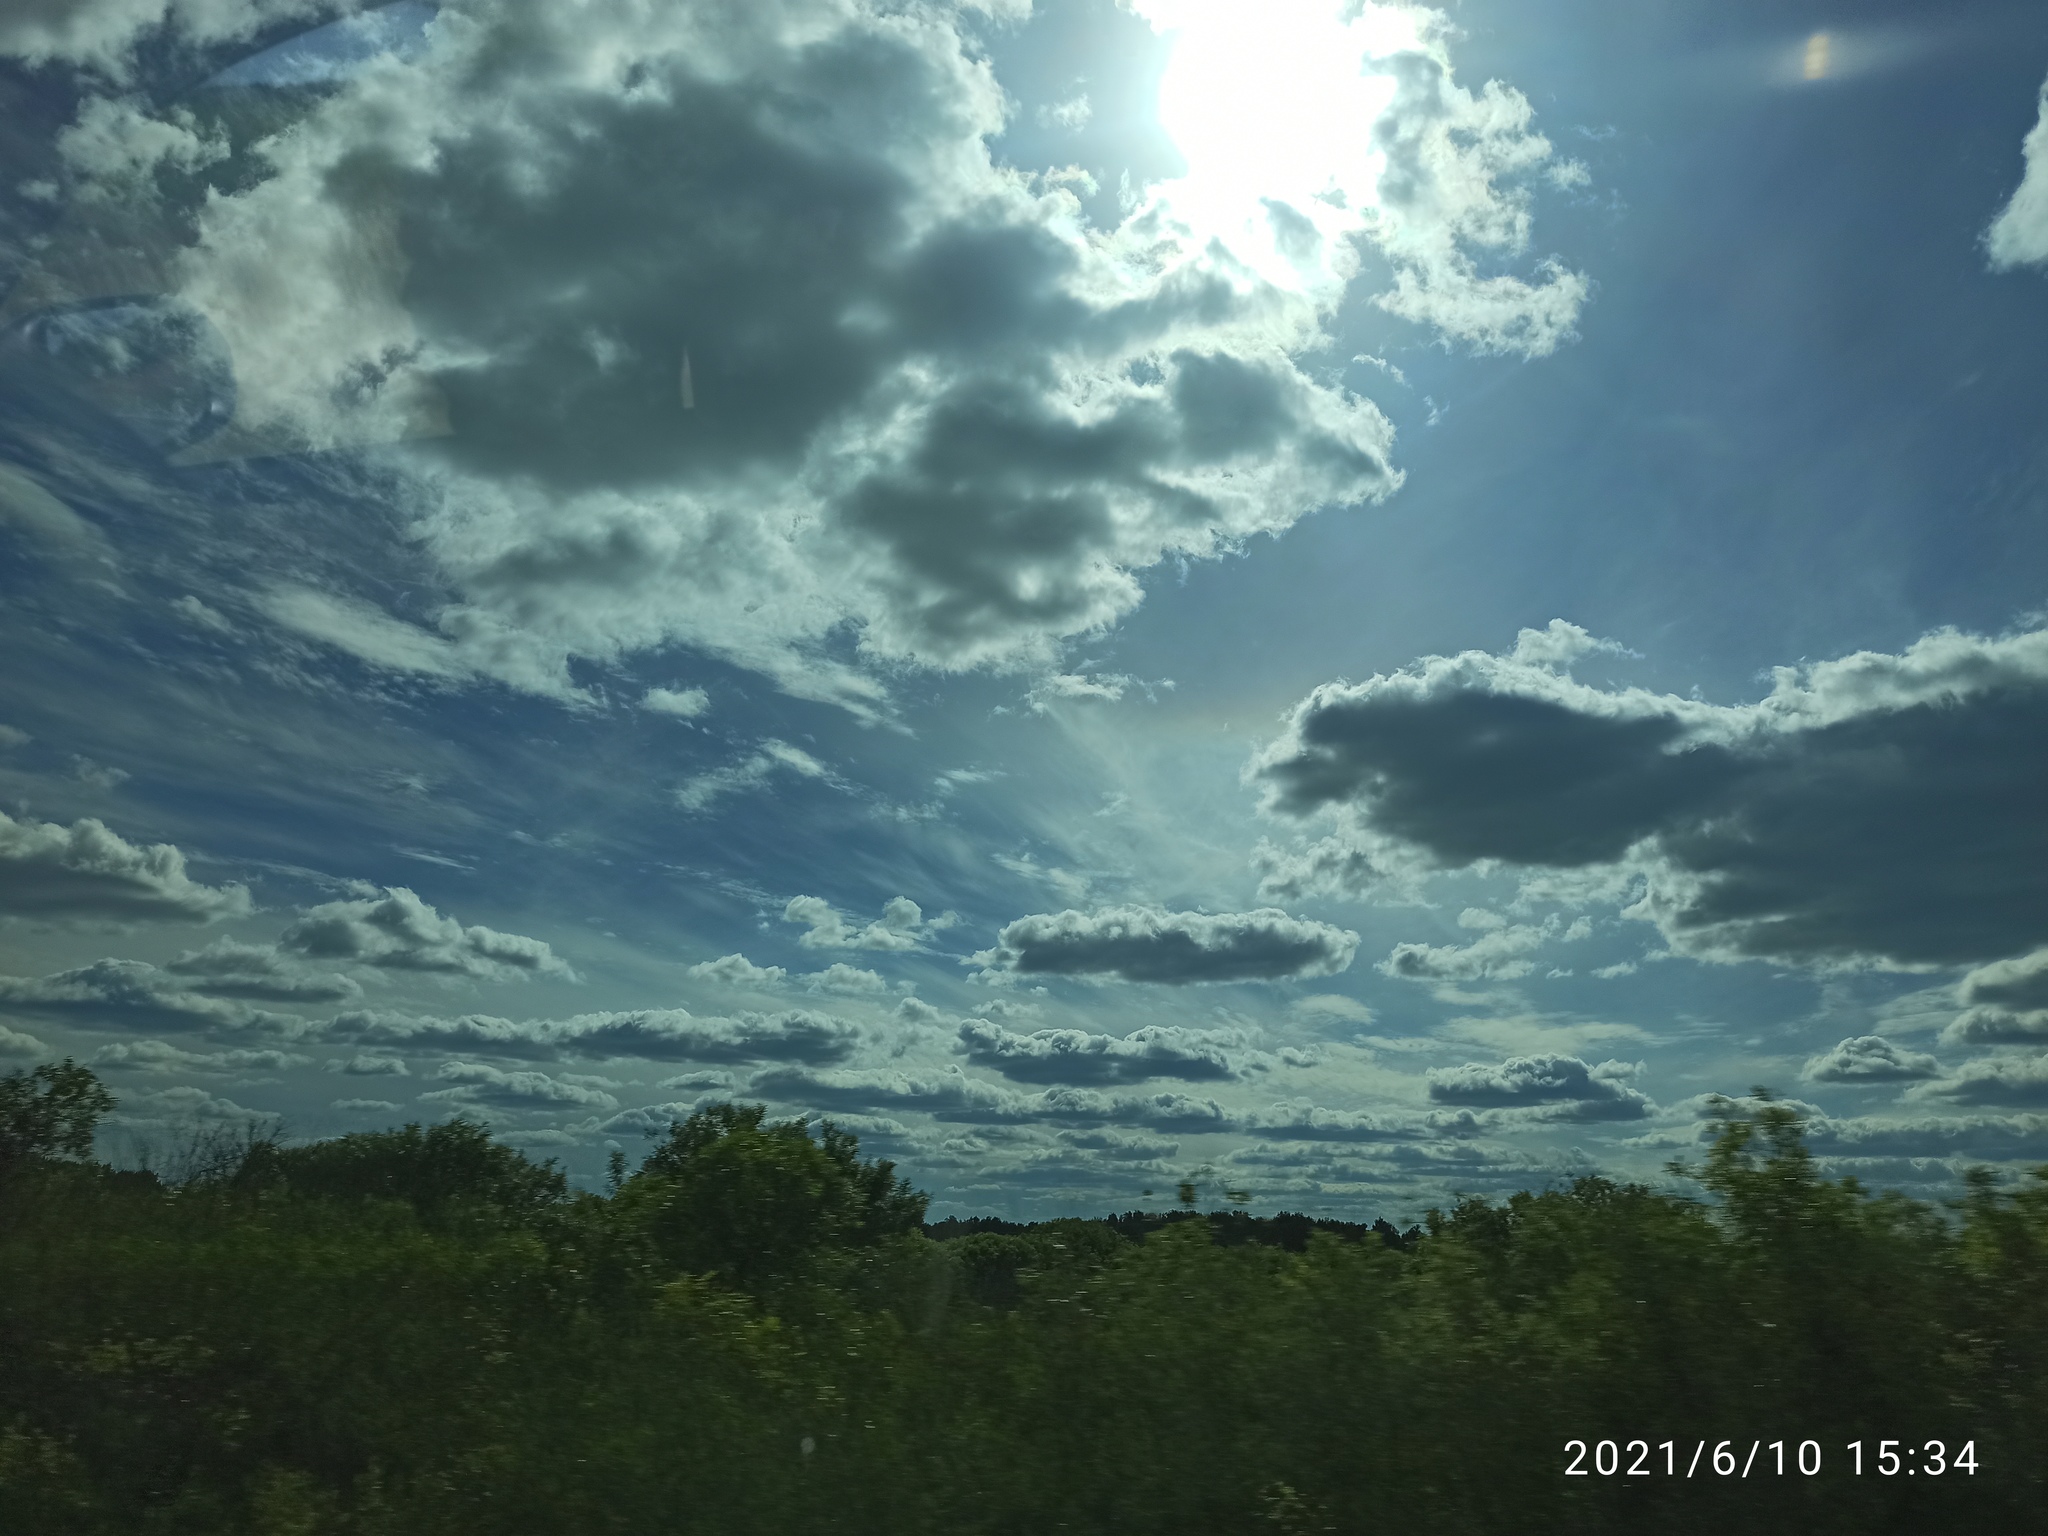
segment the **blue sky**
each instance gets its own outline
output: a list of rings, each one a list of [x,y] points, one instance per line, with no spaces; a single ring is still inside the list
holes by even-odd
[[[1372,1217],[1599,1171],[1649,1179],[1699,1145],[1708,1097],[1764,1085],[1803,1104],[1832,1168],[1933,1196],[1968,1165],[2048,1159],[2047,611],[2048,23],[2034,7],[1667,5],[1233,6],[1223,0],[662,8],[475,0],[353,19],[287,0],[168,10],[150,0],[50,0],[5,20],[0,376],[0,1045],[19,1066],[67,1054],[105,1071],[127,1154],[260,1115],[308,1137],[465,1112],[584,1178],[695,1103],[736,1096],[841,1120],[955,1213],[1072,1214],[1158,1202],[1184,1177],[1276,1209]]]

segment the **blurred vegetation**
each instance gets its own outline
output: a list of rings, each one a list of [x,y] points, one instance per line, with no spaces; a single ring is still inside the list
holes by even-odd
[[[0,1080],[0,1530],[44,1536],[591,1536],[679,1531],[921,1533],[1625,1532],[2039,1530],[2048,1405],[2048,1176],[2009,1190],[1980,1175],[1947,1211],[1820,1177],[1785,1106],[1728,1106],[1696,1177],[1705,1200],[1595,1178],[1498,1203],[1468,1198],[1411,1232],[1221,1212],[1020,1225],[992,1220],[923,1226],[925,1198],[843,1132],[718,1104],[674,1126],[636,1171],[615,1160],[609,1195],[588,1194],[463,1119],[292,1147],[255,1132],[203,1143],[173,1180],[91,1162],[92,1127],[114,1102],[92,1074],[67,1062]],[[1678,1476],[1566,1478],[1572,1439],[1677,1445]],[[1975,1476],[1877,1476],[1880,1439],[1976,1446]],[[1683,1473],[1694,1443],[1763,1440],[1762,1466],[1747,1478]],[[1798,1441],[1812,1439],[1827,1458],[1817,1478],[1790,1469]],[[1864,1475],[1851,1475],[1847,1442],[1866,1441]],[[1788,1475],[1764,1471],[1784,1439]]]

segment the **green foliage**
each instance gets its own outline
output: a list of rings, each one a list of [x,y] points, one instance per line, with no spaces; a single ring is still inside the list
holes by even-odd
[[[1255,1229],[1241,1213],[1134,1225],[1068,1221],[931,1240],[918,1229],[924,1199],[846,1134],[719,1105],[683,1121],[611,1198],[566,1195],[562,1177],[461,1121],[288,1148],[259,1133],[223,1145],[174,1185],[38,1152],[0,1190],[0,1530],[64,1536],[637,1536],[687,1529],[998,1536],[1293,1532],[1550,1533],[1898,1532],[2039,1529],[2048,1424],[2048,1175],[2011,1190],[1978,1176],[1952,1215],[1820,1176],[1789,1110],[1768,1102],[1746,1113],[1729,1104],[1697,1174],[1709,1200],[1600,1179],[1432,1212],[1423,1235]],[[1824,1477],[1564,1478],[1565,1440],[1736,1441],[1818,1439],[1830,1460]],[[1851,1477],[1845,1442],[1856,1439],[1974,1440],[1983,1470],[1970,1480]]]
[[[33,1159],[50,1158],[82,1159],[90,1156],[98,1120],[115,1108],[115,1100],[90,1070],[67,1058],[58,1065],[44,1064],[25,1072],[17,1070],[0,1079],[0,1173]]]
[[[928,1199],[895,1176],[893,1163],[859,1159],[856,1138],[825,1121],[816,1139],[802,1120],[768,1123],[764,1107],[715,1103],[672,1125],[669,1134],[621,1190],[619,1198],[663,1262],[681,1270],[710,1273],[755,1293],[813,1275],[826,1255],[870,1246],[920,1226]]]

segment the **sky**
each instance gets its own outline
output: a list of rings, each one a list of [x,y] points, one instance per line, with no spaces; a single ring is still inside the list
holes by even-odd
[[[1314,0],[454,0],[353,11],[308,0],[28,0],[0,22],[0,1067],[76,1058],[118,1094],[108,1155],[162,1163],[196,1134],[269,1127],[307,1138],[466,1115],[598,1188],[607,1156],[720,1099],[837,1121],[933,1195],[932,1214],[1029,1218],[1167,1206],[1184,1179],[1212,1199],[1368,1221],[1600,1173],[1680,1188],[1726,1100],[1765,1089],[1798,1106],[1828,1170],[1938,1200],[1975,1164],[2012,1176],[2048,1158],[2048,21],[2038,5],[1702,0],[1405,5]]]

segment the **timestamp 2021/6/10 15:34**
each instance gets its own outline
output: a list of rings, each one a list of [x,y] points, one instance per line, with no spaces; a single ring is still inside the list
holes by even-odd
[[[1567,1440],[1565,1476],[1636,1477],[1752,1476],[1821,1475],[1824,1457],[1819,1441],[1753,1440],[1745,1448],[1739,1440],[1696,1441],[1689,1453],[1680,1440],[1638,1440]],[[1850,1441],[1844,1447],[1852,1475],[1907,1476],[1976,1475],[1979,1464],[1974,1438],[1951,1453],[1944,1441],[1910,1442],[1884,1439]]]

